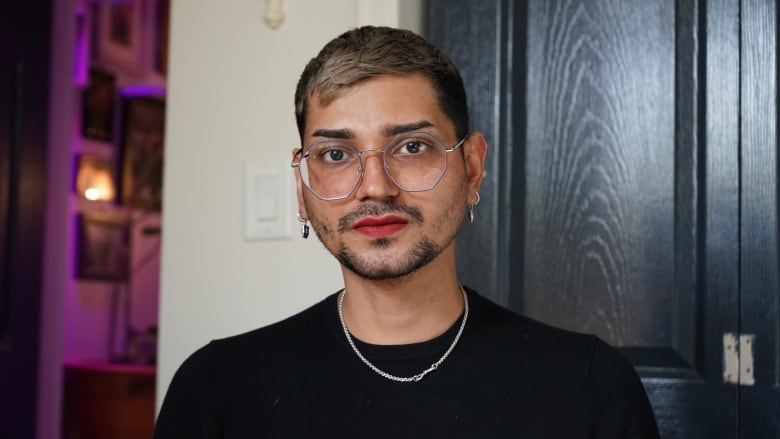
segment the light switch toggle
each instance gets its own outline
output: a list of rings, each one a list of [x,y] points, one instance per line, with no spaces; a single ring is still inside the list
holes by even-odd
[[[254,212],[256,221],[272,221],[276,219],[277,215],[277,196],[280,192],[280,184],[279,180],[280,176],[274,170],[269,170],[268,174],[262,173],[254,176],[254,187],[255,199],[253,205]]]

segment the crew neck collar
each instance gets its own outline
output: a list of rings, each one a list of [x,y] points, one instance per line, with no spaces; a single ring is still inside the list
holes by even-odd
[[[370,360],[411,360],[437,356],[446,350],[450,345],[458,330],[463,318],[462,312],[457,319],[451,324],[445,332],[431,339],[425,341],[407,344],[393,345],[381,345],[364,342],[350,332],[357,348]],[[324,314],[329,333],[337,342],[342,349],[354,355],[346,339],[338,317],[338,291],[327,298],[322,303],[321,308]],[[464,287],[469,301],[470,309],[469,319],[466,323],[463,336],[465,337],[473,323],[476,319],[479,299],[478,295],[468,288]]]

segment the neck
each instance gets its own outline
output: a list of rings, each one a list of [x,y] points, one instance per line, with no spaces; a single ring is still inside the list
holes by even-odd
[[[344,320],[351,334],[364,342],[383,345],[408,344],[429,340],[444,333],[460,316],[464,308],[463,296],[454,269],[454,263],[451,268],[428,266],[419,271],[402,278],[385,281],[375,281],[364,279],[344,269],[346,293],[343,304]]]

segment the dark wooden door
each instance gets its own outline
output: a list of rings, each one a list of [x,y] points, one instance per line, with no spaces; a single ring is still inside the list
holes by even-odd
[[[650,396],[664,438],[737,438],[778,437],[778,315],[776,86],[776,7],[773,1],[695,0],[547,0],[470,2],[430,0],[429,37],[451,54],[463,73],[470,102],[473,128],[486,132],[491,147],[477,224],[466,226],[458,239],[459,277],[498,302],[537,319],[574,330],[595,333],[622,350],[637,367]],[[739,385],[739,369],[729,377],[723,356],[748,347],[724,342],[727,334],[754,334],[754,384]]]
[[[48,114],[49,58],[51,15],[50,0],[0,0],[0,439],[27,439],[35,437],[35,426],[40,298],[43,234],[46,139]]]
[[[780,201],[778,190],[778,154],[777,131],[778,124],[777,57],[777,1],[742,0],[740,11],[740,133],[739,137],[740,147],[740,237],[739,275],[740,279],[740,333],[752,337],[751,346],[741,346],[741,358],[749,351],[753,357],[753,367],[748,371],[749,364],[740,368],[752,376],[754,384],[740,386],[740,425],[743,438],[780,438],[780,294],[778,246],[778,208]]]

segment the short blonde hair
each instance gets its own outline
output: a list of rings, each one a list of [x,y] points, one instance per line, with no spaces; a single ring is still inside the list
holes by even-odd
[[[420,36],[410,31],[386,27],[364,26],[344,33],[326,44],[316,57],[309,61],[300,77],[295,94],[295,114],[301,141],[304,137],[309,100],[315,95],[325,103],[337,97],[345,90],[371,78],[382,75],[405,75],[419,73],[430,79],[442,111],[454,124],[457,138],[464,138],[468,132],[469,121],[466,94],[461,76],[456,66],[444,52]]]

